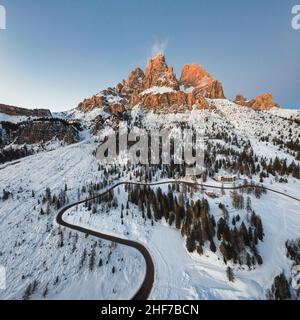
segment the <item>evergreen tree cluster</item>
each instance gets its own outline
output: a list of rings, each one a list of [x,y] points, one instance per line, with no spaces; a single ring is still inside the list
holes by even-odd
[[[93,214],[97,213],[98,209],[98,205],[106,205],[106,209],[107,213],[111,208],[117,208],[118,204],[117,197],[114,196],[114,192],[113,189],[104,195],[100,195],[98,196],[96,192],[92,191],[94,192],[89,196],[93,198],[86,198],[84,205],[88,210],[88,211],[92,211]]]
[[[246,264],[250,268],[255,265],[264,263],[256,247],[259,241],[263,241],[264,235],[261,217],[251,210],[251,201],[247,200],[247,206],[249,210],[250,218],[250,226],[247,228],[244,222],[240,222],[240,216],[238,215],[232,219],[233,229],[228,219],[228,212],[226,208],[223,204],[219,206],[223,213],[223,217],[216,223],[213,215],[210,214],[210,208],[207,199],[203,198],[196,201],[189,201],[186,195],[188,188],[191,193],[191,187],[184,186],[185,190],[179,188],[179,184],[173,184],[169,186],[167,193],[163,193],[160,187],[155,190],[148,186],[134,185],[127,185],[126,189],[128,193],[128,201],[138,206],[140,212],[144,219],[159,220],[164,219],[168,222],[170,226],[175,225],[176,228],[181,230],[181,234],[186,238],[186,247],[189,252],[197,251],[199,254],[203,254],[203,249],[206,243],[212,252],[216,252],[217,248],[216,243],[219,244],[219,249],[223,256],[225,263],[232,261],[233,263]],[[240,199],[240,194],[237,206],[240,209],[244,208]]]
[[[4,201],[8,200],[11,195],[12,195],[11,192],[10,192],[5,189],[3,189],[2,197],[0,197],[0,201],[2,198],[2,201]]]
[[[45,193],[42,197],[42,200],[40,212],[41,215],[47,214],[48,216],[50,213],[50,209],[53,208],[56,210],[60,209],[62,207],[68,203],[69,201],[67,194],[67,188],[66,184],[64,190],[60,190],[59,194],[58,195],[54,194],[52,194],[51,189],[48,187],[46,188]],[[35,195],[34,191],[32,191],[32,197],[36,196]],[[40,204],[40,200],[38,200],[38,204]],[[46,205],[46,210],[45,208]]]
[[[273,284],[270,290],[267,291],[267,298],[270,300],[287,300],[291,299],[291,294],[289,286],[289,284],[284,273],[281,273],[281,274],[275,277],[274,280]]]
[[[223,217],[218,220],[217,225],[217,238],[220,242],[220,252],[222,253],[225,263],[231,261],[234,263],[238,263],[241,265],[246,264],[250,268],[256,264],[256,263],[260,265],[264,262],[258,252],[257,247],[259,241],[263,241],[264,236],[261,218],[252,211],[251,218],[251,225],[247,228],[243,221],[238,227],[235,221],[239,221],[241,218],[234,218],[234,226],[235,227],[231,228],[228,222]]]
[[[298,238],[299,239],[285,241],[287,242],[286,243],[287,256],[292,262],[292,267],[295,271],[296,272],[292,272],[292,278],[290,282],[289,283],[292,281],[298,284],[294,287],[290,287],[291,292],[292,292],[294,297],[296,297],[299,301],[300,297],[299,274],[300,258],[300,238]]]
[[[0,149],[0,164],[3,163],[12,161],[20,159],[34,154],[34,150],[32,148],[28,148],[26,145],[15,148],[11,147]]]
[[[295,240],[290,240],[286,241],[287,257],[293,261],[295,265],[300,265],[300,238],[299,238]]]
[[[254,175],[259,175],[262,183],[264,178],[269,177],[269,175],[278,176],[282,178],[287,176],[291,176],[300,180],[300,166],[293,161],[288,165],[287,164],[286,159],[280,159],[276,156],[275,159],[268,159],[265,157],[258,157],[254,152],[249,141],[247,142],[238,143],[233,139],[228,139],[238,147],[243,149],[239,151],[235,148],[219,144],[214,145],[208,141],[207,145],[207,149],[205,152],[205,165],[208,171],[210,177],[213,177],[221,170],[232,172],[237,175],[244,175],[250,178]],[[294,151],[293,155],[296,160],[300,160],[299,140],[287,142],[286,147]],[[223,157],[219,158],[221,154]]]

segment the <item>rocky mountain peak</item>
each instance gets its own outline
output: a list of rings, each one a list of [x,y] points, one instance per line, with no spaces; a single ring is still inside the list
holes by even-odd
[[[196,87],[206,85],[213,82],[214,78],[202,67],[196,64],[192,64],[188,65],[185,65],[183,68],[180,80],[180,84],[186,87]]]
[[[124,88],[128,89],[129,90],[138,90],[142,84],[145,77],[145,75],[142,69],[138,67],[139,68],[137,68],[131,72],[127,80],[126,79],[123,83]]]
[[[272,94],[268,93],[264,93],[254,98],[256,99],[251,100],[249,104],[253,109],[260,110],[267,110],[275,107],[279,107],[277,103],[273,100],[273,98]]]
[[[224,93],[223,86],[221,82],[217,80],[201,66],[194,63],[185,65],[182,70],[181,76],[178,82],[172,66],[167,64],[164,54],[160,53],[149,60],[145,73],[141,68],[137,68],[132,71],[126,80],[119,84],[114,88],[109,88],[90,98],[84,100],[77,108],[82,111],[88,112],[96,108],[102,108],[106,111],[119,114],[138,105],[142,108],[158,111],[161,110],[173,112],[194,108],[203,109],[211,107],[206,99],[226,99]],[[235,102],[240,105],[251,107],[256,110],[267,110],[271,108],[278,107],[271,94],[266,93],[248,101],[243,95],[237,95]]]
[[[239,105],[244,106],[250,107],[256,110],[267,110],[278,107],[280,106],[273,100],[273,98],[272,94],[268,93],[264,93],[249,101],[241,94],[237,95],[234,102]]]
[[[142,88],[145,90],[155,86],[162,87],[169,87],[175,90],[179,90],[179,84],[177,80],[172,66],[168,66],[166,62],[165,56],[162,54],[158,54],[153,58],[149,60],[144,79]]]
[[[202,67],[196,64],[191,64],[189,65],[185,65],[183,68],[180,80],[180,84],[184,89],[184,90],[188,89],[192,91],[196,98],[203,97],[214,99],[225,99],[222,83],[217,80]]]

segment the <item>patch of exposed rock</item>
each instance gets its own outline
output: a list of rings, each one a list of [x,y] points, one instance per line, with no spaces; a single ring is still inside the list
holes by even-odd
[[[137,104],[142,108],[151,110],[155,112],[159,112],[160,110],[164,110],[168,109],[171,113],[174,112],[183,112],[186,110],[190,110],[194,107],[198,109],[208,109],[209,105],[205,98],[201,97],[197,98],[191,93],[188,94],[181,91],[176,91],[172,92],[158,94],[134,95],[132,98],[132,106],[135,106]]]
[[[239,105],[243,106],[247,106],[248,102],[248,100],[241,94],[237,94],[235,99],[234,102]]]
[[[272,94],[268,93],[261,94],[263,95],[258,96],[254,99],[249,102],[249,106],[256,110],[268,110],[279,106],[273,99],[273,98]]]
[[[50,110],[46,109],[27,109],[14,106],[7,105],[3,104],[0,104],[0,113],[2,113],[13,116],[18,116],[37,117],[52,117]]]
[[[171,88],[175,90],[179,90],[179,83],[177,79],[172,66],[168,66],[166,62],[164,54],[159,54],[151,59],[148,64],[143,82],[142,86],[142,90],[145,90],[155,86],[160,87],[167,87]]]
[[[257,96],[256,98],[249,101],[242,95],[240,94],[237,95],[235,100],[234,102],[239,105],[253,108],[255,110],[268,110],[274,108],[278,108],[279,106],[273,99],[273,98],[272,94],[268,93],[264,93],[264,94]]]
[[[182,71],[180,81],[180,85],[184,87],[185,89],[189,88],[193,88],[193,92],[196,98],[200,97],[200,96],[212,99],[225,99],[222,83],[216,79],[207,72],[206,72],[204,68],[195,64],[185,65]]]
[[[85,112],[89,112],[97,108],[105,108],[105,110],[112,113],[112,114],[121,113],[125,111],[130,101],[132,94],[140,89],[142,85],[144,78],[144,72],[139,68],[137,68],[133,71],[132,71],[127,80],[124,80],[123,83],[119,83],[115,88],[110,88],[106,89],[95,95],[90,98],[86,99],[78,105],[77,109]]]
[[[72,144],[79,141],[79,137],[78,126],[74,123],[70,123],[66,121],[59,119],[53,119],[49,120],[43,119],[44,120],[28,121],[15,124],[4,122],[1,123],[0,132],[0,145],[4,146],[11,143],[18,144],[38,144],[45,143],[55,138],[68,144]]]

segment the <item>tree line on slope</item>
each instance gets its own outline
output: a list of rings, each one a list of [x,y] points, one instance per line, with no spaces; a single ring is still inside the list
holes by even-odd
[[[262,222],[261,218],[249,207],[249,222],[241,220],[239,216],[234,217],[230,222],[228,216],[221,217],[216,223],[214,215],[210,214],[210,207],[206,198],[199,199],[195,201],[185,197],[183,191],[176,194],[176,187],[179,191],[179,185],[173,184],[169,189],[167,193],[163,193],[160,187],[155,191],[151,188],[147,186],[127,186],[128,197],[128,201],[138,206],[143,218],[157,221],[163,218],[168,222],[170,226],[174,225],[177,229],[181,230],[181,234],[185,237],[187,250],[191,252],[197,251],[199,254],[203,254],[206,243],[212,252],[217,252],[216,242],[225,263],[230,261],[242,265],[246,264],[250,268],[256,264],[263,264],[262,257],[259,255],[257,247],[259,241],[263,241],[264,236]],[[220,208],[223,214],[222,206],[220,203]]]

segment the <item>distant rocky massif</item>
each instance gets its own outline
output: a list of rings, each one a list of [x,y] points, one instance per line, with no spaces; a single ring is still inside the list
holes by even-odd
[[[13,106],[2,104],[0,104],[0,113],[3,113],[12,116],[17,116],[36,117],[52,117],[50,110],[46,109],[27,109]]]
[[[184,112],[188,110],[215,110],[215,104],[210,102],[225,98],[222,83],[216,79],[202,67],[196,64],[185,65],[182,70],[180,78],[176,77],[172,66],[168,65],[163,54],[159,54],[149,60],[145,73],[140,67],[131,72],[127,80],[117,84],[114,88],[108,88],[80,103],[77,108],[58,118],[52,115],[49,109],[37,109],[31,110],[18,107],[0,104],[0,156],[2,156],[2,162],[15,159],[20,157],[18,149],[26,148],[22,155],[27,153],[27,146],[38,145],[44,148],[44,144],[53,141],[70,144],[80,141],[79,132],[83,123],[82,118],[75,115],[79,113],[86,115],[95,110],[102,110],[111,116],[110,123],[113,128],[117,127],[119,118],[125,120],[130,118],[131,110],[138,108],[156,113],[168,114]],[[260,111],[278,107],[270,94],[265,93],[251,100],[247,100],[243,95],[237,95],[235,101],[237,105],[244,106]],[[106,120],[100,115],[95,115],[94,120],[94,127],[92,133],[97,132],[103,125]]]
[[[32,110],[0,104],[0,163],[14,160],[31,154],[35,151],[31,148],[34,144],[36,148],[44,148],[44,144],[56,141],[67,144],[72,144],[79,141],[79,136],[80,124],[75,121],[69,121],[53,117],[49,109],[36,109]]]
[[[167,65],[164,54],[159,54],[149,60],[145,73],[140,67],[131,72],[127,80],[117,84],[114,88],[110,87],[91,97],[86,99],[78,105],[77,110],[82,111],[86,113],[98,108],[102,108],[106,111],[113,114],[119,114],[132,109],[138,106],[146,110],[151,110],[158,113],[163,112],[167,113],[180,112],[187,110],[198,109],[211,109],[212,107],[206,99],[226,99],[225,96],[222,83],[217,80],[202,67],[196,64],[185,65],[182,70],[180,79],[177,79],[172,66]],[[242,106],[246,106],[258,110],[268,110],[279,106],[273,99],[272,95],[267,92],[251,100],[247,100],[244,96],[240,94],[236,96],[235,103]],[[38,109],[32,110],[0,104],[0,112],[12,116],[21,116],[41,118],[42,117],[52,117],[51,112],[46,109]]]
[[[206,99],[225,99],[223,87],[221,82],[217,80],[202,67],[196,64],[184,65],[180,79],[177,79],[172,66],[167,65],[164,54],[159,54],[149,61],[145,74],[141,68],[135,69],[123,83],[119,83],[115,88],[109,88],[85,100],[79,104],[78,110],[88,112],[97,108],[103,108],[112,113],[121,113],[137,106],[157,112],[180,112],[194,108],[199,109],[207,109],[211,108]],[[271,94],[263,94],[249,101],[241,95],[238,95],[235,102],[240,105],[250,107],[257,110],[265,110],[279,106],[274,102]]]

